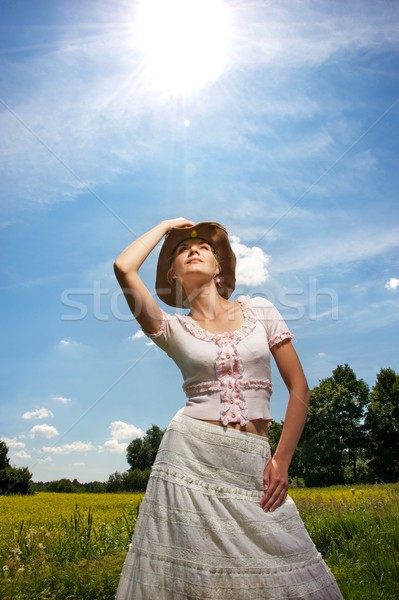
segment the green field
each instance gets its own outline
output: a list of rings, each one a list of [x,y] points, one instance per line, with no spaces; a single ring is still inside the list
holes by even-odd
[[[39,493],[30,497],[0,497],[0,597],[4,600],[113,600],[126,551],[134,528],[138,505],[143,495],[138,494],[61,494]],[[296,489],[291,492],[311,536],[335,575],[346,600],[397,600],[399,593],[399,485],[389,485],[302,489]]]

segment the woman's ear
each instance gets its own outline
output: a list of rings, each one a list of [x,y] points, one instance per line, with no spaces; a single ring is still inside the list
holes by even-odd
[[[171,267],[168,272],[167,275],[167,279],[170,284],[172,284],[173,281],[177,279],[177,277],[173,269],[173,267]]]

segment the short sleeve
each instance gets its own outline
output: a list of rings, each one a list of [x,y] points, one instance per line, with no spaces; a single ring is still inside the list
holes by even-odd
[[[294,336],[290,331],[282,316],[275,306],[269,301],[260,297],[256,297],[250,300],[251,307],[255,310],[258,320],[261,321],[266,331],[268,343],[270,349],[277,344],[285,340],[291,340]]]
[[[151,334],[144,331],[144,334],[149,338],[159,347],[166,352],[168,352],[168,347],[172,333],[173,325],[176,320],[176,316],[167,313],[161,309],[162,317],[159,328],[157,332]]]

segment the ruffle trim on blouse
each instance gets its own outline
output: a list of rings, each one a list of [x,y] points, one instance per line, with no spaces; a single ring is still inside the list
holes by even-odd
[[[153,339],[159,337],[165,333],[166,325],[166,318],[170,317],[170,315],[169,315],[162,310],[162,318],[160,321],[160,326],[157,332],[153,333],[150,333],[144,332],[146,336]]]
[[[237,344],[254,330],[257,322],[256,314],[250,305],[247,296],[240,296],[237,300],[240,304],[243,314],[244,320],[241,326],[235,330],[230,332],[214,333],[203,328],[193,319],[187,315],[176,315],[179,320],[186,330],[195,337],[203,341],[212,342],[216,343],[219,346],[223,346],[227,343],[233,343]]]
[[[195,384],[183,383],[183,390],[188,398],[194,397],[201,394],[209,392],[213,393],[220,392],[222,387],[220,381],[215,380],[211,381],[206,381]],[[271,394],[273,389],[272,382],[268,379],[263,380],[261,379],[252,379],[248,380],[240,381],[240,387],[245,390],[249,390],[251,389],[256,390],[265,389]]]
[[[294,335],[288,330],[281,333],[270,340],[269,339],[268,345],[269,343],[269,349],[270,349],[277,344],[285,340],[290,340],[294,338]]]
[[[272,382],[268,379],[264,380],[260,379],[251,379],[249,380],[243,381],[241,384],[242,388],[246,390],[251,389],[259,390],[260,389],[265,389],[271,394],[273,389]]]
[[[240,304],[243,315],[243,322],[239,328],[230,332],[214,333],[206,330],[190,317],[186,315],[177,315],[180,322],[187,331],[196,338],[202,341],[215,343],[219,348],[216,359],[215,366],[217,381],[203,382],[196,384],[184,384],[183,389],[188,397],[195,395],[195,393],[220,392],[220,421],[225,427],[230,423],[239,423],[242,427],[249,422],[248,408],[244,393],[244,389],[256,389],[265,388],[271,391],[271,382],[257,382],[243,381],[244,370],[241,358],[237,350],[237,344],[255,329],[257,322],[257,317],[249,302],[249,297],[241,296],[237,299]]]

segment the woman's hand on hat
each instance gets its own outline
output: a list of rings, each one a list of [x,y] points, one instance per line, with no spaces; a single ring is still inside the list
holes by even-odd
[[[163,221],[162,220],[162,224],[164,224],[166,228],[166,232],[170,231],[170,229],[175,228],[180,228],[191,227],[195,225],[196,224],[192,221],[182,217],[178,217],[180,218],[175,218]]]

